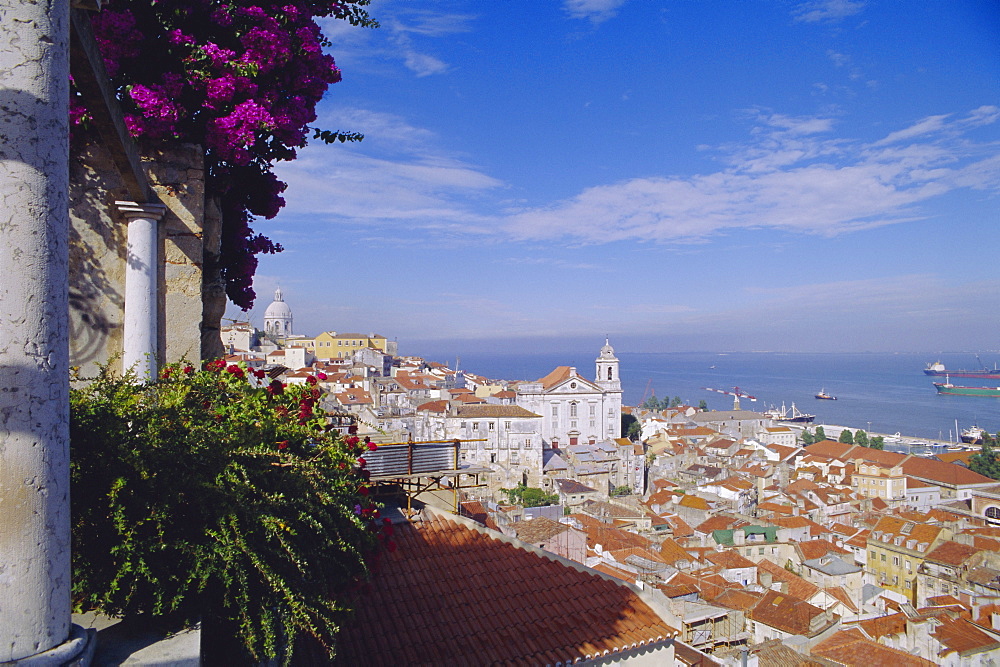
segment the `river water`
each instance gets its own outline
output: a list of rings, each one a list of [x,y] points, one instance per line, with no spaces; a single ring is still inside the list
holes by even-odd
[[[793,353],[618,353],[625,405],[635,405],[652,393],[661,398],[679,396],[685,403],[697,406],[703,399],[712,410],[732,409],[733,397],[705,390],[706,387],[732,392],[737,386],[742,393],[754,396],[757,400],[742,399],[742,408],[758,411],[783,404],[816,415],[815,423],[842,425],[877,433],[887,433],[948,441],[957,421],[960,429],[976,424],[992,432],[1000,431],[1000,398],[938,395],[932,383],[944,379],[927,376],[922,372],[927,363],[940,360],[949,368],[977,368],[975,354]],[[523,380],[540,378],[559,365],[576,366],[581,375],[593,379],[595,354],[463,354],[460,368],[494,379]],[[954,379],[955,384],[1000,386],[1000,380]],[[818,400],[813,396],[822,389],[839,400]],[[992,367],[1000,355],[983,355],[983,362]]]

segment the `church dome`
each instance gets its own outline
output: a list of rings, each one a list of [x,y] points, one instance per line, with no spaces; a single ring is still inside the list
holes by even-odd
[[[284,302],[281,290],[279,288],[275,290],[274,300],[267,308],[264,315],[265,319],[279,319],[290,318],[292,315],[291,310],[288,304]]]
[[[613,360],[617,360],[615,356],[614,349],[610,344],[609,340],[610,339],[606,338],[606,343],[602,347],[600,351],[600,359]]]

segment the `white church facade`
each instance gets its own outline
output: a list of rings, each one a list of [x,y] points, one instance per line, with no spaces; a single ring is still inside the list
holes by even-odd
[[[581,444],[592,444],[621,437],[622,390],[619,374],[619,361],[607,339],[596,361],[595,377],[592,381],[580,375],[575,367],[561,366],[537,381],[517,383],[516,404],[533,413],[541,416],[541,434],[544,447],[554,449]]]

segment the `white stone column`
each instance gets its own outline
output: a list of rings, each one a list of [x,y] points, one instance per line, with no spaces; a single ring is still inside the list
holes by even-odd
[[[128,219],[126,263],[123,360],[123,370],[134,369],[139,380],[155,378],[157,372],[158,352],[157,346],[158,334],[158,246],[159,242],[158,223],[167,209],[161,204],[140,204],[133,202],[115,201],[118,210]]]
[[[0,1],[0,663],[61,664],[81,650],[81,637],[71,637],[70,570],[68,312],[68,156],[69,0],[41,2]]]

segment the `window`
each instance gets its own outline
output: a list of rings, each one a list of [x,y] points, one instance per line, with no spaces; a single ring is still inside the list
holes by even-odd
[[[528,438],[524,440],[524,449],[528,449],[531,448],[532,442],[533,441],[529,438]]]
[[[473,431],[477,431],[479,426],[479,423],[477,422],[473,422],[472,425],[472,429]]]
[[[552,409],[552,415],[553,419],[558,417],[558,406],[553,404]]]
[[[613,372],[612,367],[609,366],[607,370],[607,377],[608,381],[613,379]]]
[[[764,555],[765,550],[764,547],[760,547],[758,550],[758,555]]]
[[[908,579],[906,580],[904,580],[904,588],[905,588],[909,589],[911,585],[911,581]]]
[[[907,559],[907,560],[904,561],[907,572],[911,571],[911,561]]]
[[[887,554],[883,553],[881,555],[881,562],[886,562],[886,555]]]
[[[594,404],[590,404],[589,409],[589,413],[592,417],[596,415],[596,405]]]
[[[495,422],[492,422],[492,421],[488,423],[488,429],[492,431],[493,430],[495,430]]]
[[[985,514],[986,518],[993,519],[1000,519],[1000,508],[994,506],[986,507]]]
[[[504,426],[504,428],[508,430],[511,429],[511,422],[509,421],[505,421]]]
[[[876,552],[873,550],[872,550],[868,553],[870,553],[870,559],[872,560],[876,560]]]
[[[578,404],[576,402],[572,402],[571,404],[570,402],[570,417],[574,418],[577,417]]]
[[[894,556],[893,559],[893,565],[897,567],[901,566],[900,565],[900,559],[898,556]]]

